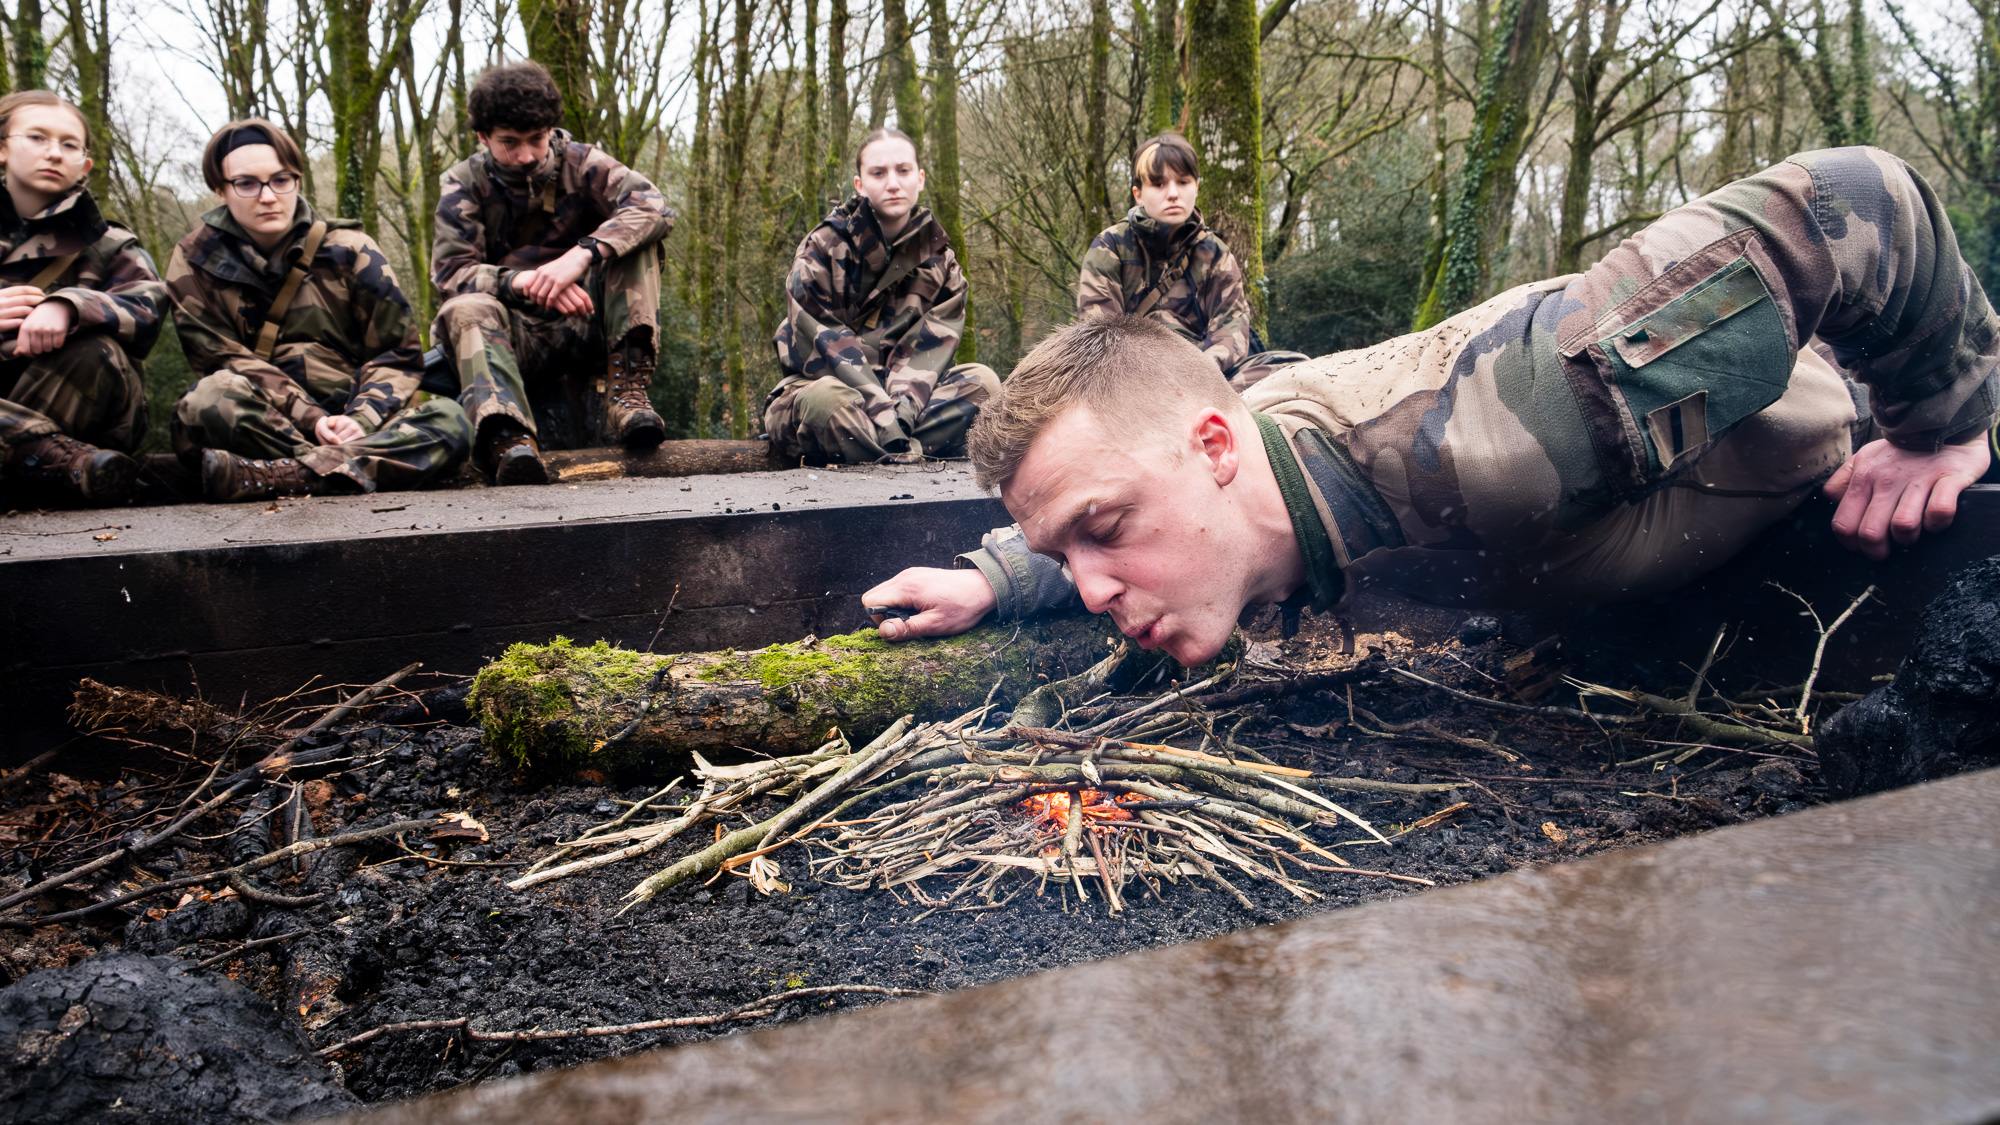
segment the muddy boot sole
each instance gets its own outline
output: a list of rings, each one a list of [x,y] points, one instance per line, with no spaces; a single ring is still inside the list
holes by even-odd
[[[535,450],[527,445],[516,445],[501,455],[494,468],[493,478],[495,486],[540,485],[550,483],[546,466]]]
[[[136,460],[122,453],[109,450],[101,450],[91,458],[75,488],[86,502],[99,506],[115,506],[124,504],[131,499],[138,489],[141,466]]]
[[[619,441],[628,448],[658,446],[665,438],[663,422],[657,413],[647,410],[634,413],[627,418],[620,430]]]

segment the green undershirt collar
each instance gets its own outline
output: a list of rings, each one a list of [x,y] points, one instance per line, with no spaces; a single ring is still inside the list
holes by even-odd
[[[1320,517],[1303,474],[1280,427],[1263,413],[1254,413],[1279,488],[1284,499],[1305,564],[1314,611],[1322,611],[1332,606],[1344,591],[1345,582],[1334,555],[1327,531]]]

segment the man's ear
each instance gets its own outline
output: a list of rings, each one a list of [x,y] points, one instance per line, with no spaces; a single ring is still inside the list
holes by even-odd
[[[1190,423],[1189,440],[1194,453],[1205,460],[1208,470],[1219,487],[1228,487],[1241,467],[1241,448],[1236,424],[1219,409],[1209,408],[1199,413]]]

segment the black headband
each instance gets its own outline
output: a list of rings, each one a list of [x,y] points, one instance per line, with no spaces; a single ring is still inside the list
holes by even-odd
[[[263,145],[275,147],[271,138],[261,126],[242,126],[234,131],[224,140],[217,157],[225,157],[238,149],[253,145]]]

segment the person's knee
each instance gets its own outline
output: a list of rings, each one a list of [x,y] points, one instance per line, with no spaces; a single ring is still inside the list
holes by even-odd
[[[216,372],[198,379],[182,396],[175,407],[176,416],[189,425],[196,424],[203,413],[228,401],[256,397],[255,385],[246,377],[233,372]]]
[[[441,342],[455,341],[458,334],[469,328],[506,330],[507,312],[499,300],[486,293],[470,293],[455,296],[445,301],[439,309],[434,322],[433,338]]]
[[[969,389],[959,398],[970,403],[983,403],[1000,395],[1002,385],[998,374],[990,367],[982,363],[968,363],[953,367],[950,374],[970,384]]]
[[[816,432],[826,429],[845,407],[858,407],[862,401],[861,393],[832,376],[826,376],[802,388],[797,394],[797,413],[803,426]]]
[[[406,417],[411,423],[421,425],[437,433],[446,443],[462,449],[469,448],[473,437],[473,427],[467,413],[457,400],[435,396],[413,409]]]

